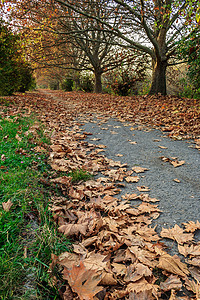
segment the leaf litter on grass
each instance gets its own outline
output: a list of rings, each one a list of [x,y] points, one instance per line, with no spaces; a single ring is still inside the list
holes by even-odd
[[[132,121],[135,115],[139,113],[132,98],[126,106],[126,114],[123,105],[123,97],[120,103],[117,97],[84,94],[83,102],[83,94],[56,92],[56,94],[61,100],[59,105],[51,95],[41,94],[34,94],[21,97],[16,95],[15,100],[19,105],[19,110],[30,106],[37,112],[48,127],[51,134],[52,149],[49,159],[52,168],[55,172],[51,182],[59,185],[66,198],[59,200],[51,198],[53,215],[60,231],[74,239],[74,253],[63,253],[58,256],[52,255],[52,262],[51,269],[56,264],[60,266],[66,283],[66,289],[63,294],[63,299],[76,299],[76,294],[81,299],[167,299],[199,299],[199,279],[198,275],[200,262],[199,242],[194,243],[194,232],[199,229],[198,223],[185,225],[185,229],[176,226],[170,229],[163,229],[161,235],[177,242],[181,254],[188,258],[184,263],[179,257],[169,255],[165,250],[165,245],[160,242],[161,238],[151,226],[152,220],[158,216],[160,212],[158,205],[148,203],[159,201],[144,194],[138,195],[142,203],[137,207],[132,207],[128,200],[137,196],[126,195],[125,202],[114,196],[121,192],[117,185],[118,181],[122,182],[128,178],[133,177],[127,169],[127,165],[115,162],[107,158],[98,151],[100,146],[91,144],[84,140],[90,133],[81,133],[81,124],[88,115],[87,121],[92,120],[94,116],[103,110],[99,117],[103,122],[105,115],[115,117],[122,121]],[[177,113],[175,125],[173,124],[174,116],[170,113],[170,109],[178,105],[178,99],[171,97],[157,97],[151,96],[152,110],[149,105],[147,111],[138,118],[142,124],[146,123],[158,128],[164,124],[163,130],[173,137],[191,137],[199,133],[195,124],[199,114],[191,109],[184,115],[186,120],[193,116],[189,128],[187,121],[184,123]],[[85,182],[73,183],[65,177],[62,180],[59,171],[68,173],[79,168],[94,175],[101,172],[104,177],[99,180],[89,180]],[[159,275],[153,275],[156,268],[168,279],[159,283]],[[135,98],[136,104],[140,101],[140,109],[146,106],[147,98]],[[160,111],[159,101],[166,102],[169,108],[165,111]],[[147,186],[136,187],[141,191],[150,191]],[[155,106],[157,110],[156,118],[151,118],[153,112],[155,116]],[[132,170],[137,173],[147,170],[142,170]],[[192,292],[189,297],[185,289]],[[79,103],[74,111],[74,104]],[[80,121],[74,119],[79,115]],[[189,107],[187,100],[184,106]],[[176,124],[182,124],[181,128]],[[183,292],[179,296],[178,291]]]

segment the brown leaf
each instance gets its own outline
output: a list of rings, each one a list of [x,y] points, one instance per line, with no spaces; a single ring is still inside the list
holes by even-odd
[[[196,223],[192,221],[190,221],[187,223],[183,223],[186,228],[185,229],[186,232],[192,232],[192,233],[199,229],[200,229],[200,223],[197,219]]]
[[[128,289],[129,293],[132,292],[138,293],[137,294],[142,292],[143,294],[146,291],[148,291],[152,293],[154,293],[156,294],[159,287],[156,285],[154,285],[150,283],[147,282],[145,278],[143,278],[139,280],[133,283],[134,282],[129,283],[127,287],[127,291]],[[134,299],[133,297],[132,299]]]
[[[149,191],[150,190],[149,187],[143,186],[138,186],[137,189],[142,192]]]
[[[100,282],[101,285],[108,286],[114,286],[118,284],[117,280],[115,279],[113,274],[112,273],[104,272],[103,272],[101,281]]]
[[[81,233],[82,235],[86,235],[86,234],[88,227],[88,222],[84,222],[86,223],[78,224],[69,224],[63,225],[58,228],[58,231],[63,233],[67,236],[79,235],[77,234]]]
[[[198,282],[193,281],[195,280],[189,280],[188,277],[185,280],[185,285],[187,289],[191,291],[196,295],[196,299],[198,300],[200,297],[200,283]]]
[[[186,244],[185,243],[182,247],[182,245],[178,245],[178,249],[180,253],[181,254],[185,256],[186,257],[187,255],[194,256],[200,256],[200,244],[198,245],[192,245],[190,246]]]
[[[185,162],[184,160],[179,161],[177,160],[175,161],[170,161],[170,162],[174,167],[178,167],[186,163]]]
[[[155,198],[151,198],[148,194],[142,194],[138,196],[142,201],[149,202],[155,202],[153,203],[157,202],[161,201]]]
[[[182,263],[177,257],[173,256],[173,257],[166,253],[164,253],[160,256],[159,261],[159,265],[158,263],[157,267],[173,274],[180,275],[178,276],[184,277],[189,274],[189,272],[187,268],[186,264]]]
[[[160,283],[160,287],[164,292],[168,291],[172,289],[176,290],[180,290],[182,287],[182,283],[180,279],[179,277],[178,279],[178,277],[174,275],[170,275],[165,281]]]
[[[126,270],[126,266],[124,264],[114,263],[114,262],[110,265],[114,268],[111,270],[114,270],[112,271],[118,275],[123,276],[125,274]]]
[[[62,176],[64,177],[60,177],[53,179],[49,180],[54,183],[59,183],[65,185],[70,186],[72,178],[73,177],[67,176]]]
[[[142,291],[138,293],[136,292],[132,292],[129,294],[129,298],[127,299],[132,300],[153,300],[156,298],[152,295],[152,291],[150,290],[144,290],[146,291]]]
[[[160,232],[161,237],[163,237],[171,239],[176,240],[178,244],[181,244],[186,243],[193,240],[193,234],[189,233],[184,233],[184,230],[176,224],[174,227],[175,228],[168,229],[162,228],[161,234]]]
[[[195,280],[198,281],[200,284],[200,268],[198,267],[190,267],[189,270],[193,278],[197,279]]]
[[[10,211],[10,207],[11,208],[13,204],[10,199],[6,202],[2,202],[3,210],[7,212]]]
[[[148,266],[143,265],[145,264],[138,263],[133,265],[128,266],[126,274],[124,278],[125,281],[128,282],[133,282],[137,281],[143,277],[147,277],[152,276],[152,273]]]
[[[181,181],[180,180],[176,178],[177,179],[173,179],[175,182],[180,183]]]
[[[82,260],[78,266],[74,265],[73,265],[72,269],[68,269],[65,267],[63,271],[63,278],[68,281],[69,284],[74,292],[77,293],[80,298],[80,300],[92,300],[95,295],[99,292],[102,291],[103,287],[97,286],[98,284],[101,280],[101,276],[97,274],[94,270],[87,270],[84,265]]]
[[[133,182],[137,182],[141,179],[137,176],[127,176],[129,177],[125,177],[125,179],[128,183]]]
[[[149,169],[145,168],[136,166],[131,168],[133,169],[132,170],[136,173],[142,173],[148,170]]]

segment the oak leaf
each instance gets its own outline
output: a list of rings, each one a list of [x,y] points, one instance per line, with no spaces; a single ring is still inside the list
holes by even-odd
[[[82,261],[81,260],[79,266],[73,265],[74,266],[70,269],[69,269],[65,267],[63,271],[63,278],[68,281],[69,284],[74,292],[77,293],[80,298],[80,300],[93,300],[94,296],[99,292],[102,291],[103,287],[97,286],[101,280],[101,275],[97,274],[94,270],[87,270],[84,265]]]

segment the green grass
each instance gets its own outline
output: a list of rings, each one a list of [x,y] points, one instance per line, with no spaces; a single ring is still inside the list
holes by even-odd
[[[37,145],[48,148],[49,140],[43,133],[45,129],[32,117],[11,117],[4,119],[0,119],[0,299],[60,299],[56,288],[51,283],[50,273],[48,272],[51,259],[51,253],[58,254],[69,250],[69,241],[63,236],[58,234],[53,223],[51,213],[48,208],[50,196],[50,192],[40,183],[40,179],[44,173],[48,173],[50,168],[47,163],[47,153],[38,153],[33,150]],[[7,202],[9,199],[13,204],[9,211],[3,211],[2,202]],[[28,284],[33,287],[25,288]]]
[[[93,176],[88,172],[81,169],[77,169],[77,170],[69,172],[68,175],[68,176],[72,177],[72,182],[73,182],[86,181],[92,178]]]

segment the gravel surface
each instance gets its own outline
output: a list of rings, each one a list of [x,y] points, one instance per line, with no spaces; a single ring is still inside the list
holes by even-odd
[[[109,158],[122,163],[127,163],[130,170],[134,166],[138,166],[150,169],[144,173],[134,174],[139,176],[141,180],[137,183],[126,183],[126,187],[122,189],[122,194],[129,193],[135,193],[140,194],[136,187],[139,186],[146,186],[150,188],[149,195],[160,200],[157,204],[162,211],[160,217],[153,222],[157,225],[157,231],[160,232],[162,227],[169,228],[177,224],[181,226],[183,222],[200,220],[200,154],[198,150],[194,148],[194,144],[192,140],[185,141],[175,140],[171,139],[164,135],[161,131],[144,127],[135,127],[130,124],[117,121],[109,118],[105,124],[101,119],[96,121],[87,123],[83,126],[84,130],[93,134],[89,136],[87,140],[94,144],[103,144],[107,146],[104,153]],[[160,157],[177,157],[178,161],[184,160],[185,164],[176,168],[169,162],[164,162]],[[200,240],[200,233],[198,230],[195,236],[196,240]],[[97,141],[92,141],[93,137],[101,139]],[[139,202],[132,201],[133,206]],[[117,157],[116,154],[122,154],[122,157]],[[136,142],[136,144],[130,144],[130,141]],[[174,179],[180,180],[180,183],[174,181]],[[163,149],[158,146],[167,147]]]

